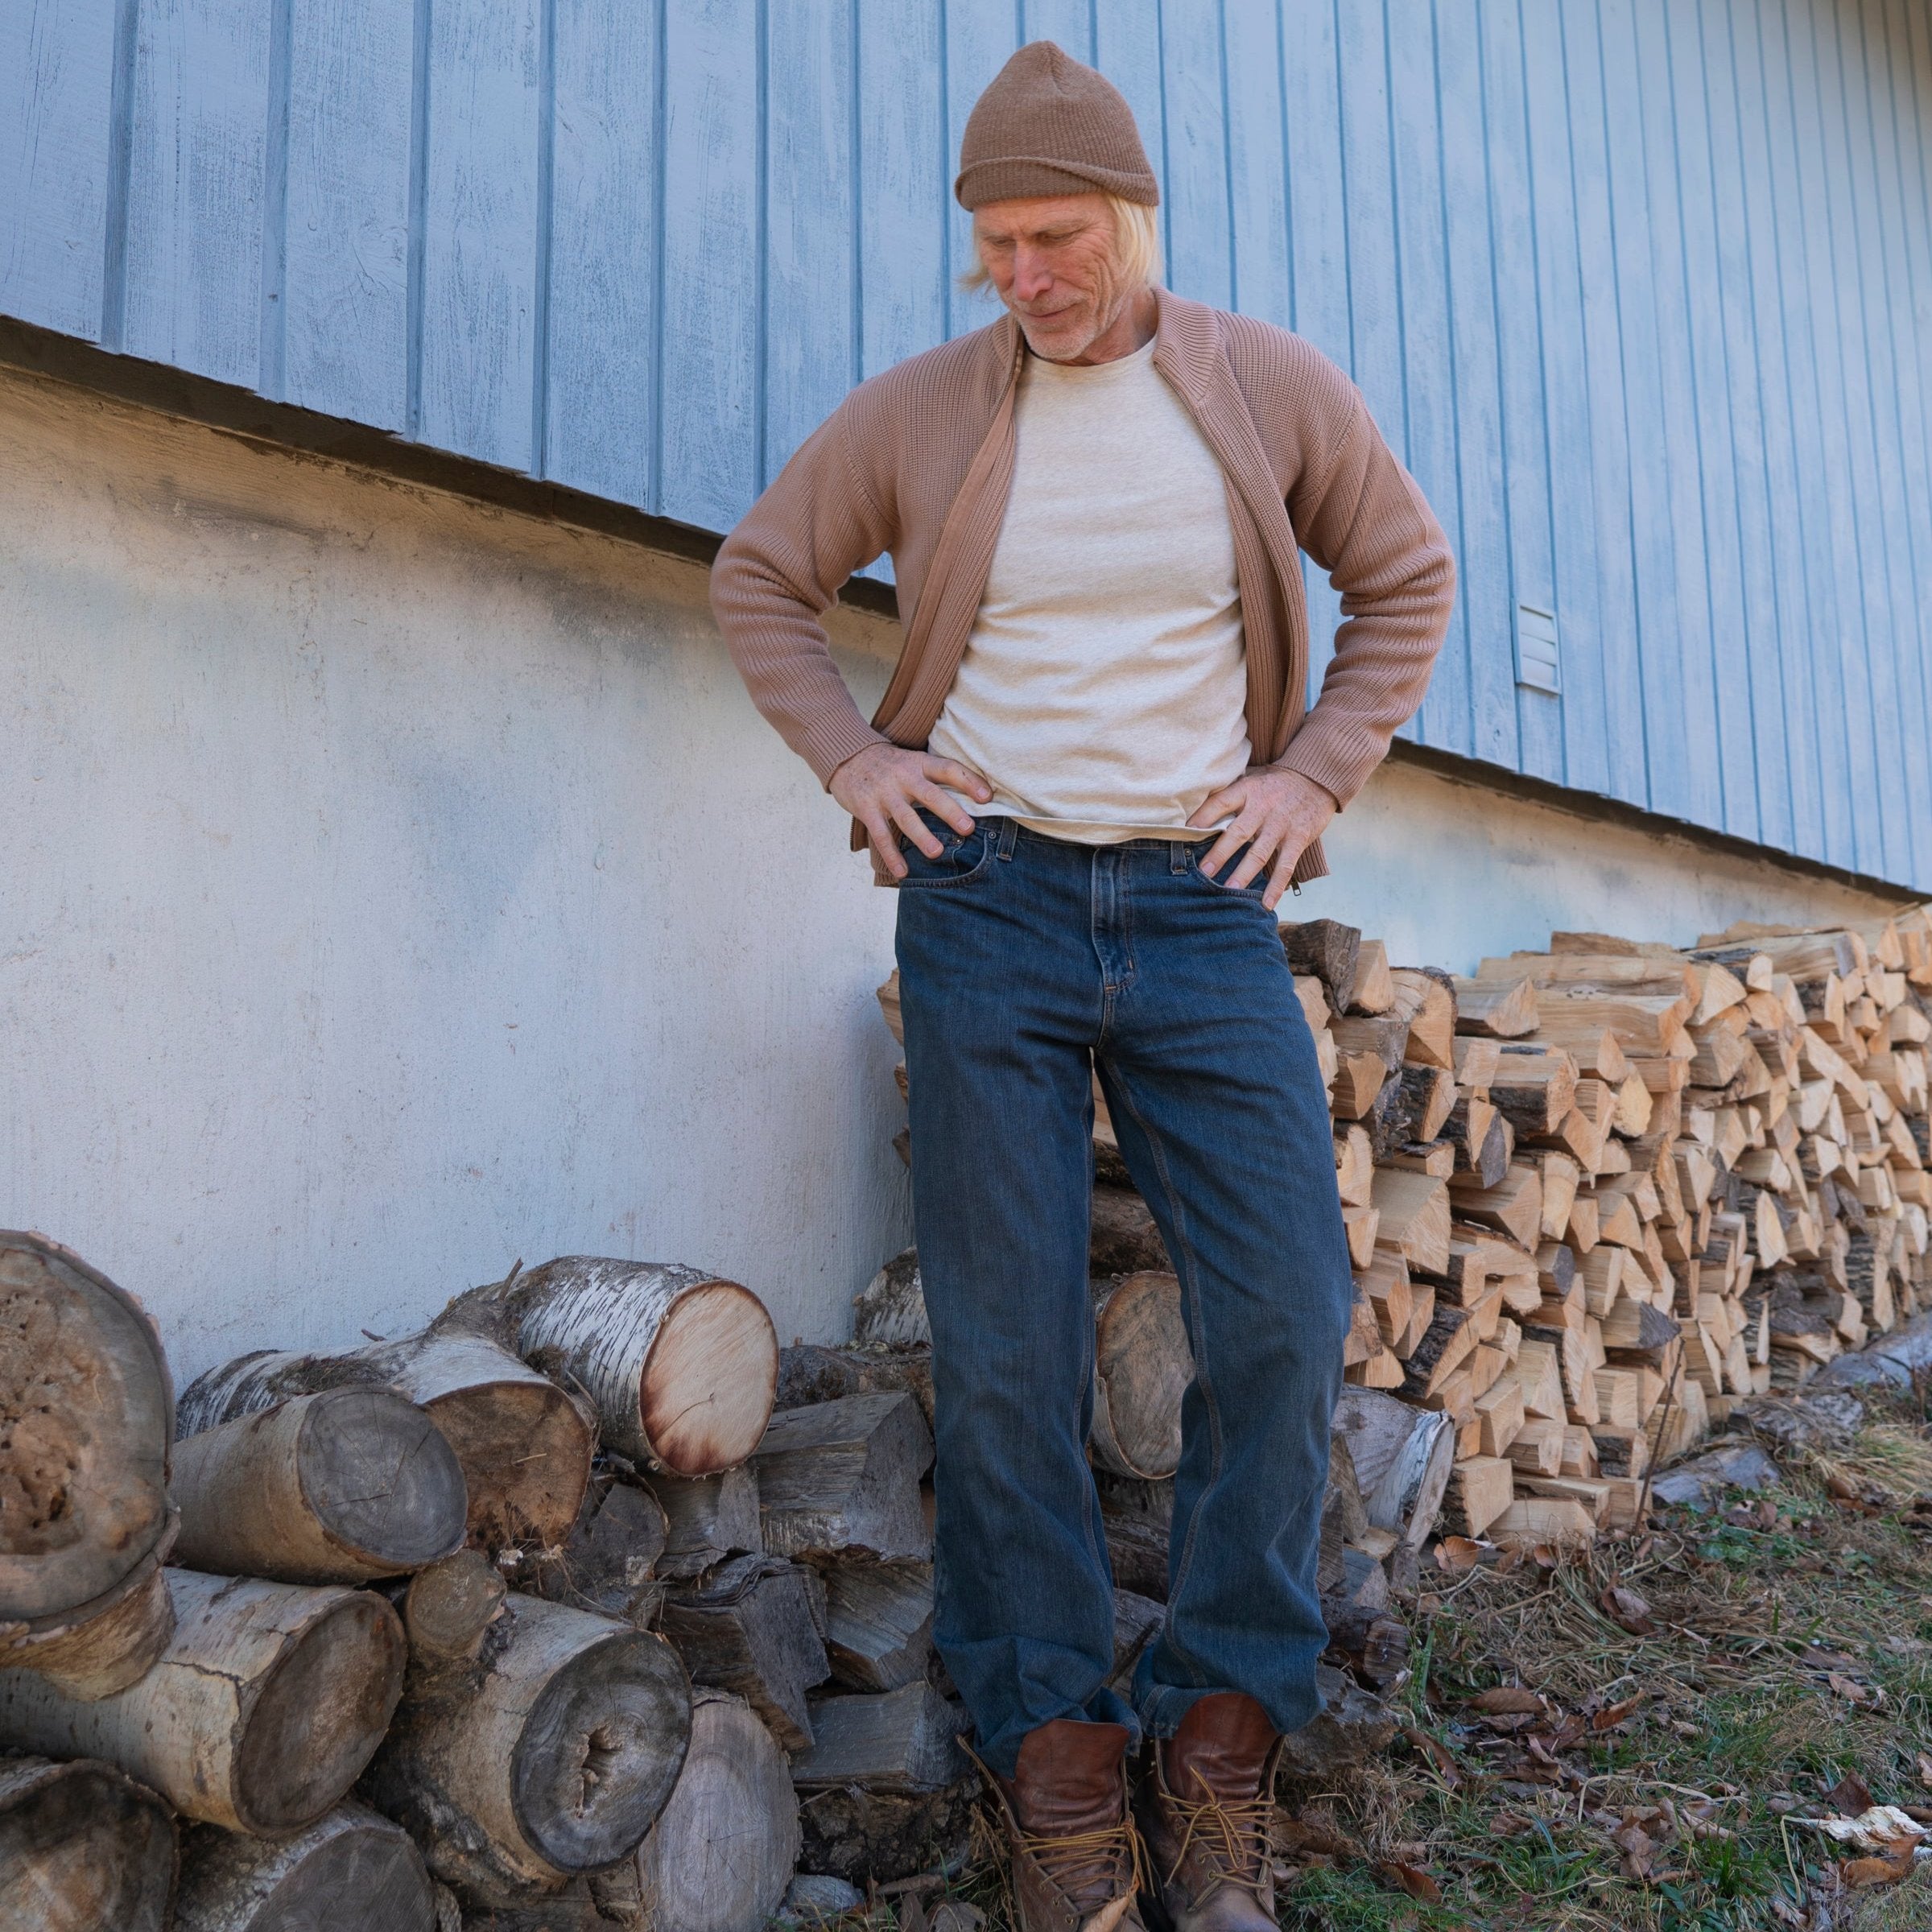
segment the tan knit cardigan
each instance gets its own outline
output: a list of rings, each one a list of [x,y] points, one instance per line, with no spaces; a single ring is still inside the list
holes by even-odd
[[[1014,460],[1013,402],[1025,347],[1017,325],[1005,316],[989,327],[914,357],[860,386],[805,443],[724,543],[712,572],[712,606],[753,702],[824,782],[857,752],[881,741],[923,748],[945,702],[975,621],[1006,506]],[[1290,332],[1160,291],[1154,364],[1187,408],[1225,473],[1245,631],[1249,736],[1257,761],[1300,771],[1347,804],[1385,753],[1393,730],[1418,707],[1451,614],[1455,574],[1445,538],[1418,489],[1386,446],[1357,390],[1330,360]],[[855,569],[890,551],[906,641],[882,702],[868,724],[835,667],[819,617]],[[1316,705],[1306,709],[1308,624],[1298,547],[1330,572],[1344,613]],[[1327,871],[1318,840],[1296,866],[1297,884]]]

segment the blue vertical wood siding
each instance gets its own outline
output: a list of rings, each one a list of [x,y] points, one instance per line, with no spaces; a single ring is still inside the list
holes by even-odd
[[[1169,281],[1183,292],[1294,326],[1348,366],[1441,514],[1462,563],[1463,596],[1433,688],[1406,737],[1830,862],[1932,888],[1932,6],[1925,0],[0,0],[0,312],[712,530],[729,526],[851,384],[992,312],[960,283],[971,231],[948,194],[961,130],[977,92],[1021,39],[1047,35],[1108,71],[1132,101],[1164,188]],[[1515,681],[1517,605],[1555,610],[1563,659],[1558,696]],[[1337,604],[1311,570],[1318,683]]]

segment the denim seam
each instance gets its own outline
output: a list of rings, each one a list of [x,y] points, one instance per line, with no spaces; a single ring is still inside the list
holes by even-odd
[[[956,887],[976,881],[988,871],[993,855],[995,841],[988,837],[981,857],[968,872],[950,877],[934,879],[918,879],[910,874],[898,882],[898,890],[933,890]]]
[[[1224,1455],[1220,1420],[1212,1378],[1207,1366],[1205,1317],[1199,1289],[1198,1264],[1161,1137],[1136,1104],[1124,1074],[1116,1067],[1113,1077],[1132,1119],[1146,1137],[1183,1253],[1175,1258],[1184,1269],[1184,1286],[1194,1317],[1194,1332],[1203,1345],[1195,1352],[1195,1379],[1201,1392],[1209,1423],[1210,1471],[1189,1516],[1170,1593],[1170,1604],[1183,1596],[1196,1545],[1199,1516],[1203,1500],[1222,1474]],[[1197,1687],[1206,1687],[1207,1682],[1191,1655],[1186,1662]]]

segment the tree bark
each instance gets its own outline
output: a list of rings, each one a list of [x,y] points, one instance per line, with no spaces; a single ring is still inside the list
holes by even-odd
[[[694,1690],[690,1747],[678,1783],[636,1856],[639,1893],[647,1923],[675,1932],[760,1932],[776,1912],[791,1879],[800,1847],[799,1805],[784,1757],[758,1719],[741,1701],[719,1690]]]
[[[555,1260],[517,1282],[505,1299],[515,1324],[518,1353],[583,1387],[596,1406],[602,1440],[638,1464],[691,1477],[716,1473],[743,1461],[757,1445],[772,1410],[778,1347],[769,1314],[751,1290],[692,1267],[569,1256]]]
[[[754,1456],[761,1499],[763,1538],[767,1550],[782,1556],[826,1559],[836,1557],[930,1558],[931,1539],[919,1499],[919,1480],[933,1460],[933,1440],[916,1402],[909,1395],[894,1393],[852,1397],[774,1415]]]
[[[199,1826],[190,1831],[184,1847],[175,1932],[436,1932],[436,1913],[429,1876],[413,1843],[399,1827],[353,1801],[345,1801],[294,1837],[262,1841]]]
[[[860,1346],[930,1345],[931,1338],[923,1297],[916,1249],[907,1249],[884,1265],[855,1301],[854,1342]]]
[[[1154,1480],[1173,1475],[1181,1455],[1181,1402],[1194,1377],[1194,1365],[1182,1315],[1179,1280],[1164,1271],[1133,1274],[1099,1289],[1095,1299],[1096,1331],[1093,1418],[1089,1447],[1095,1459],[1122,1476]]]
[[[167,1573],[176,1629],[163,1657],[137,1685],[105,1699],[83,1703],[28,1671],[0,1673],[0,1738],[28,1750],[103,1758],[157,1790],[184,1814],[234,1831],[266,1835],[298,1830],[323,1815],[347,1792],[382,1736],[402,1688],[405,1645],[401,1622],[382,1597],[366,1591],[281,1584],[172,1569]]]
[[[354,1583],[414,1571],[461,1547],[466,1530],[467,1492],[461,1466],[427,1411],[384,1389],[341,1389],[299,1397],[187,1439],[175,1447],[171,1492],[183,1516],[175,1559],[187,1567],[224,1574],[246,1574],[286,1582]]]
[[[124,1686],[151,1662],[165,1637],[165,1611],[154,1579],[175,1531],[167,1488],[174,1393],[155,1325],[133,1298],[67,1249],[36,1234],[0,1231],[0,1666],[38,1666],[99,1695]],[[129,1613],[135,1602],[146,1604],[146,1617]]]
[[[0,1761],[0,1932],[166,1932],[175,1872],[175,1835],[171,1814],[160,1798],[105,1763],[93,1761],[60,1763],[32,1756]]]
[[[910,1345],[830,1347],[799,1344],[782,1350],[775,1408],[782,1410],[836,1400],[848,1395],[902,1391],[915,1397],[930,1427],[935,1416],[931,1347]]]
[[[411,1671],[402,1704],[362,1782],[368,1800],[408,1828],[435,1874],[475,1903],[515,1905],[555,1892],[570,1876],[616,1863],[634,1850],[669,1796],[683,1761],[690,1728],[689,1681],[675,1653],[662,1638],[596,1616],[511,1592],[472,1664]]]
[[[461,1464],[468,1492],[469,1541],[488,1551],[526,1542],[546,1548],[562,1542],[576,1517],[588,1484],[593,1439],[591,1420],[578,1402],[514,1354],[481,1333],[431,1331],[336,1356],[258,1352],[207,1372],[183,1393],[177,1426],[184,1435],[195,1435],[272,1406],[290,1397],[338,1388],[390,1388],[426,1410]]]

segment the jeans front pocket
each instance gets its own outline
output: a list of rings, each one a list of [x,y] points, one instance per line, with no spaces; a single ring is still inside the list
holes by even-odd
[[[977,819],[972,831],[962,836],[934,814],[922,809],[919,815],[927,830],[941,842],[942,850],[938,858],[930,858],[902,836],[898,850],[907,869],[906,876],[898,881],[898,889],[927,889],[968,885],[985,874],[992,857],[996,840],[988,819]]]
[[[1188,873],[1213,891],[1237,900],[1261,899],[1269,882],[1269,870],[1265,865],[1247,886],[1237,887],[1228,882],[1242,862],[1249,848],[1245,845],[1238,848],[1221,869],[1219,877],[1211,876],[1202,866],[1202,861],[1212,848],[1212,840],[1199,842],[1190,852],[1187,867]]]

